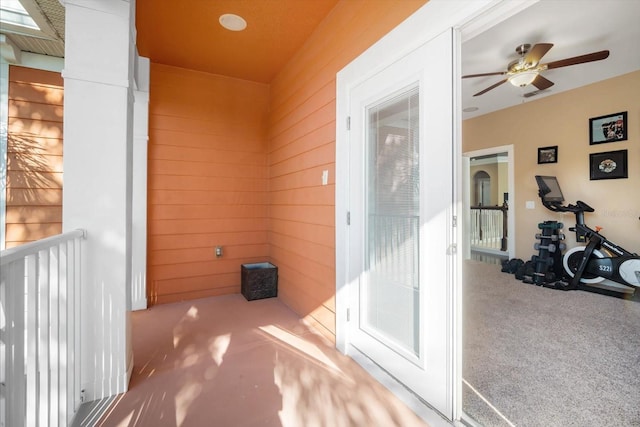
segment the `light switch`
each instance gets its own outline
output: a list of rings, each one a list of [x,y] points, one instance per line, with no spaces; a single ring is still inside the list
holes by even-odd
[[[526,201],[526,209],[535,209],[535,202],[533,201]]]
[[[322,175],[322,185],[327,185],[328,183],[328,175],[329,171],[327,170],[323,170]]]

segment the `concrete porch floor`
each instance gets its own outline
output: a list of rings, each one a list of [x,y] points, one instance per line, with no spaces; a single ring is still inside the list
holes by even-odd
[[[247,302],[241,295],[229,295],[151,307],[148,311],[133,312],[133,334],[134,368],[128,392],[99,403],[108,408],[100,420],[91,419],[91,411],[78,414],[75,424],[105,426],[234,426],[404,426],[427,426],[427,424],[385,387],[375,380],[350,358],[339,353],[334,346],[302,321],[297,315],[275,297]],[[97,403],[93,408],[94,413],[100,412]]]

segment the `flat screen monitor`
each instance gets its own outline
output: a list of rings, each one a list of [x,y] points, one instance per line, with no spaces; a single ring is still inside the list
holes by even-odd
[[[538,186],[540,190],[540,196],[543,202],[554,203],[562,203],[564,199],[563,195],[556,177],[554,176],[535,176]]]

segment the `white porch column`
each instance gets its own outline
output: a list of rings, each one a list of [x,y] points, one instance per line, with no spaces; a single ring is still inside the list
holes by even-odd
[[[142,310],[147,308],[146,287],[146,257],[147,223],[147,168],[148,136],[148,119],[150,72],[150,62],[148,58],[137,57],[136,64],[134,102],[134,134],[133,153],[132,236],[132,284],[131,288],[132,310]]]
[[[133,364],[130,339],[131,282],[132,266],[132,209],[134,102],[135,31],[134,26],[135,6],[133,1],[117,0],[65,0],[66,16],[66,37],[64,78],[65,88],[64,127],[64,170],[63,231],[79,228],[87,229],[87,239],[84,245],[81,292],[81,380],[85,400],[93,400],[126,391]]]

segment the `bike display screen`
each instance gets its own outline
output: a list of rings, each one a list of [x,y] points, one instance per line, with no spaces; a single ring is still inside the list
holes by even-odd
[[[560,203],[564,201],[563,195],[556,177],[554,176],[541,176],[535,175],[536,181],[540,190],[540,196],[543,202],[554,203]]]

